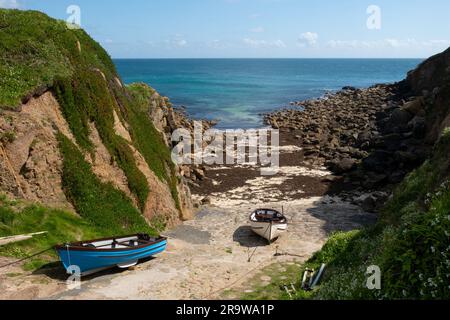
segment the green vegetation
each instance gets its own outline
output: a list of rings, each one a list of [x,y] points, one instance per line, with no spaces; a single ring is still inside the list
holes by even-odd
[[[16,135],[14,131],[7,131],[0,133],[0,142],[5,143],[11,143],[16,139]]]
[[[148,108],[155,91],[146,85],[122,86],[112,61],[106,51],[85,32],[80,29],[69,29],[64,21],[57,21],[39,12],[0,9],[0,109],[14,109],[33,95],[48,90],[54,93],[76,141],[76,145],[63,135],[59,134],[60,147],[63,157],[63,185],[66,196],[71,201],[81,219],[68,213],[37,206],[31,206],[24,209],[26,214],[11,218],[12,207],[5,205],[0,214],[0,236],[40,231],[42,227],[50,234],[19,244],[1,248],[0,254],[22,257],[48,246],[67,241],[95,236],[143,232],[154,234],[165,227],[165,221],[159,217],[148,223],[141,214],[151,194],[147,180],[138,167],[130,143],[116,133],[114,111],[130,132],[133,146],[140,151],[151,169],[159,179],[170,186],[174,200],[178,207],[177,180],[170,153],[161,135],[155,128],[148,114]],[[92,124],[98,131],[101,139],[111,156],[126,175],[129,188],[138,201],[139,209],[135,208],[131,200],[111,184],[103,183],[96,177],[84,156],[87,152],[94,156],[94,146],[90,138]],[[0,138],[3,142],[10,142],[16,138],[14,132],[4,132]],[[39,266],[49,259],[33,260],[27,267]]]
[[[56,96],[62,108],[63,112],[76,139],[80,146],[84,147],[86,151],[92,151],[92,146],[89,136],[89,122],[94,122],[102,140],[112,157],[118,164],[124,172],[128,179],[129,188],[136,196],[139,200],[140,208],[144,208],[149,192],[147,181],[144,175],[137,167],[132,150],[125,139],[117,135],[114,129],[114,119],[113,110],[118,109],[113,95],[107,85],[101,73],[86,69],[82,69],[80,65],[77,74],[74,79],[57,79],[55,87]]]
[[[32,239],[3,246],[0,247],[0,255],[18,258],[24,258],[36,253],[47,249],[57,244],[84,239],[89,239],[106,236],[107,232],[93,226],[87,221],[82,219],[74,214],[63,210],[51,209],[37,205],[29,205],[14,201],[9,201],[4,195],[0,195],[0,237],[17,235],[43,231],[48,231],[48,233],[36,236]],[[48,251],[43,255],[29,260],[24,266],[25,270],[34,270],[49,262],[57,260],[55,251]]]
[[[139,206],[143,209],[150,192],[145,176],[137,167],[132,151],[126,140],[117,135],[114,129],[114,110],[120,118],[129,122],[133,141],[151,168],[160,179],[170,185],[175,202],[178,203],[174,165],[171,160],[170,153],[161,136],[149,118],[147,111],[150,100],[155,91],[148,86],[140,85],[131,86],[129,90],[121,86],[113,63],[105,50],[82,30],[68,29],[65,22],[52,19],[39,12],[10,10],[0,9],[0,88],[0,106],[12,108],[18,105],[22,99],[42,87],[49,88],[54,92],[79,146],[89,152],[93,152],[93,145],[89,138],[90,129],[89,124],[94,123],[102,140],[112,157],[126,174],[130,189],[139,201]]]
[[[302,268],[318,268],[321,263],[328,263],[320,288],[305,295],[304,291],[299,292],[297,298],[336,299],[450,299],[450,184],[449,180],[450,166],[450,130],[445,130],[434,151],[433,157],[409,175],[396,190],[393,197],[386,206],[378,224],[370,229],[334,234],[327,244],[306,263]],[[380,266],[382,285],[381,290],[370,290],[366,288],[367,268],[372,265]]]
[[[8,10],[0,9],[0,88],[0,107],[14,107],[19,105],[23,97],[42,86],[48,87],[52,85],[56,75],[69,76],[74,72],[65,54],[54,42],[53,37],[65,30],[65,24],[61,22],[56,22],[40,12],[29,13],[16,10]]]
[[[155,92],[152,88],[145,84],[131,84],[128,88],[134,100],[135,104],[135,108],[127,108],[128,123],[130,124],[132,137],[134,143],[142,154],[152,170],[162,181],[166,181],[169,185],[171,189],[172,195],[178,209],[180,209],[179,200],[177,189],[177,181],[175,173],[175,167],[171,159],[170,151],[165,144],[161,135],[155,128],[148,117],[148,107],[151,97]],[[125,97],[119,96],[122,106],[127,104]]]
[[[145,232],[155,234],[155,230],[151,229],[147,224],[144,218],[140,213],[133,205],[130,199],[122,192],[118,190],[111,184],[102,183],[92,172],[90,164],[86,162],[82,154],[72,142],[62,134],[59,134],[60,146],[64,158],[63,171],[63,187],[65,188],[67,196],[75,206],[77,212],[87,221],[92,225],[104,230],[108,230],[109,234],[121,234]]]
[[[253,300],[275,300],[273,299],[289,300],[294,293],[293,285],[295,285],[298,279],[300,265],[295,263],[276,263],[271,265],[259,272],[241,287],[231,289],[224,292],[222,298],[225,299]]]

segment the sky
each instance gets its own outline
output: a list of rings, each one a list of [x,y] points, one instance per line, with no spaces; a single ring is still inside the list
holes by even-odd
[[[78,23],[115,58],[425,58],[442,51],[450,46],[450,0],[316,0],[312,1],[300,0],[92,0],[0,0],[0,7],[39,10],[53,17]]]

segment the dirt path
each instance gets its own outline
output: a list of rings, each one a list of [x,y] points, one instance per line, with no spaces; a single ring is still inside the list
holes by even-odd
[[[326,185],[321,181],[331,173],[319,168],[313,169],[304,167],[288,159],[300,159],[297,148],[285,148],[280,174],[262,178],[257,172],[259,168],[214,168],[208,171],[208,176],[198,190],[194,190],[194,196],[200,199],[208,195],[212,204],[202,208],[194,220],[186,222],[175,229],[168,232],[169,240],[168,250],[154,259],[141,264],[134,269],[122,272],[110,271],[83,281],[81,290],[67,291],[62,278],[58,281],[47,275],[20,275],[15,277],[0,275],[0,298],[21,298],[25,296],[32,298],[57,299],[204,299],[219,298],[225,289],[236,288],[250,278],[256,270],[275,262],[296,261],[303,262],[322,246],[331,232],[338,230],[351,230],[373,222],[376,217],[363,211],[359,208],[336,197],[325,196]],[[289,230],[275,243],[269,246],[266,241],[254,235],[248,225],[248,217],[251,212],[260,207],[269,207],[284,210],[290,221]],[[276,252],[288,255],[275,256]]]

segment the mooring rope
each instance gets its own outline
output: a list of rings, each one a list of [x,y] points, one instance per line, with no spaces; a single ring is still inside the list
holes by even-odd
[[[248,262],[251,262],[251,260],[256,252],[258,248],[257,246],[256,246],[253,252],[249,257],[248,255]],[[272,222],[266,229],[264,232],[264,234],[266,234],[270,227],[271,229],[272,225]],[[271,241],[272,240],[269,240],[269,244]],[[269,237],[270,239],[270,234]]]
[[[205,300],[206,300],[215,294],[226,290],[231,288],[236,284],[245,278],[251,273],[252,273],[258,269],[262,266],[263,266],[266,261],[263,261],[254,268],[249,271],[239,278],[232,283],[220,289],[214,291],[208,294],[204,299]]]
[[[67,253],[69,262],[69,266],[73,265],[71,263],[71,261],[69,249],[69,244],[66,244]]]
[[[232,283],[220,289],[214,291],[208,294],[204,299],[207,299],[219,292],[221,292],[231,288],[236,284],[245,278],[251,273],[259,269],[270,260],[265,260],[258,264],[257,266],[246,273],[241,277],[240,277]],[[251,259],[256,252],[257,248],[259,247],[255,247],[255,249],[253,253],[247,262],[251,262]],[[272,227],[272,224],[268,226],[268,228],[264,231],[266,232],[269,230],[267,229]],[[278,256],[276,251],[274,255],[275,257]]]
[[[0,269],[5,268],[12,265],[17,264],[24,261],[28,260],[32,258],[43,254],[53,249],[53,247],[51,247],[47,249],[40,252],[39,252],[27,257],[13,262],[0,266]]]

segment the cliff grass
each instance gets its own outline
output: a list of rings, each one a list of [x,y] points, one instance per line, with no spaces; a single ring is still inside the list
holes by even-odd
[[[116,161],[127,177],[130,190],[134,193],[139,201],[140,209],[144,208],[149,192],[147,181],[142,172],[138,169],[131,149],[126,140],[117,134],[114,129],[114,118],[113,111],[119,108],[102,74],[98,71],[87,70],[81,68],[73,79],[56,79],[55,92],[57,99],[61,106],[64,115],[79,145],[83,147],[86,152],[93,152],[93,147],[89,137],[89,123],[91,122],[95,124],[103,143],[111,155],[112,159]],[[152,137],[147,137],[151,140]]]
[[[137,166],[130,143],[115,132],[114,111],[128,130],[132,138],[132,144],[141,152],[150,168],[159,179],[170,186],[173,198],[178,207],[177,180],[170,153],[161,136],[154,126],[147,112],[154,90],[144,86],[140,92],[122,86],[113,63],[106,51],[85,32],[80,29],[69,29],[64,21],[57,21],[39,12],[0,9],[0,108],[14,109],[32,96],[48,90],[52,91],[59,103],[63,114],[75,138],[80,150],[64,138],[60,138],[64,159],[64,184],[66,194],[80,215],[94,225],[115,232],[127,230],[145,231],[146,224],[139,211],[133,207],[130,200],[111,185],[102,184],[95,177],[88,165],[82,161],[82,154],[90,153],[94,156],[94,147],[90,139],[90,126],[94,123],[102,141],[114,160],[126,175],[129,188],[138,201],[140,212],[144,209],[147,201],[151,194],[146,178]]]
[[[152,88],[144,84],[133,84],[127,87],[135,104],[133,108],[128,107],[127,118],[131,128],[131,133],[133,141],[146,160],[152,170],[162,181],[166,181],[170,185],[171,192],[177,208],[180,209],[179,198],[177,187],[178,182],[175,171],[175,166],[171,158],[170,150],[165,144],[162,136],[155,128],[148,115],[150,102],[152,101],[152,97],[155,92]],[[125,96],[119,96],[121,101],[126,104]],[[131,103],[128,100],[128,105]]]
[[[107,230],[109,234],[119,235],[144,232],[152,234],[156,234],[156,230],[150,228],[142,215],[133,205],[130,199],[121,191],[115,188],[112,184],[101,182],[93,172],[90,164],[86,162],[82,154],[74,144],[67,138],[63,135],[59,133],[60,148],[64,158],[63,167],[63,185],[67,196],[71,201],[82,218],[90,223],[89,224],[103,230]]]
[[[306,293],[300,289],[297,298],[328,299],[450,299],[450,184],[449,180],[450,162],[448,155],[450,151],[450,130],[446,129],[436,145],[432,157],[421,167],[414,171],[398,186],[392,198],[387,204],[377,225],[369,229],[336,234],[330,238],[326,245],[305,264],[302,271],[306,268],[318,268],[321,263],[327,263],[327,268],[319,288],[312,292]],[[368,277],[367,268],[373,265],[379,266],[381,270],[381,290],[369,290],[366,285]],[[298,281],[297,288],[301,288]]]
[[[106,53],[102,52],[99,45],[91,40],[83,30],[69,30],[64,21],[57,21],[40,12],[0,9],[0,88],[0,107],[5,108],[13,108],[19,106],[24,98],[43,88],[50,88],[54,83],[56,77],[71,77],[75,71],[73,58],[79,54],[78,40],[87,51],[82,58],[97,64],[101,64],[108,68],[113,68],[113,65]]]
[[[108,231],[93,226],[87,221],[68,211],[48,208],[40,205],[23,203],[9,200],[6,196],[0,194],[0,237],[4,237],[43,231],[47,231],[46,234],[38,235],[28,240],[10,244],[4,246],[0,246],[0,255],[21,259],[52,247],[56,244],[95,238],[106,236]],[[24,266],[25,270],[33,270],[46,264],[57,260],[57,256],[53,249],[40,256],[25,262]]]

